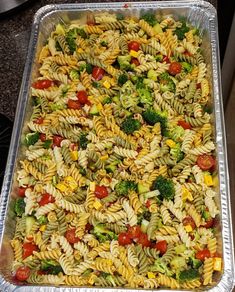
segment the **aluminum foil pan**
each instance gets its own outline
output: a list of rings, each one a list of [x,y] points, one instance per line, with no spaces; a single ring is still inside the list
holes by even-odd
[[[5,177],[2,189],[0,208],[0,244],[1,248],[0,253],[0,287],[1,291],[42,291],[46,292],[58,290],[63,291],[72,291],[79,290],[75,287],[61,287],[37,286],[22,286],[13,279],[11,272],[11,268],[13,260],[13,253],[9,243],[14,233],[15,224],[13,208],[13,200],[15,196],[15,192],[16,184],[14,174],[17,169],[17,161],[21,158],[23,149],[20,145],[21,138],[27,128],[23,126],[28,121],[31,108],[29,100],[29,89],[31,81],[37,73],[37,65],[35,62],[36,57],[48,36],[58,23],[63,22],[67,23],[74,19],[85,18],[87,14],[96,11],[101,11],[120,12],[129,15],[134,15],[138,16],[142,11],[153,10],[161,14],[172,14],[176,17],[183,16],[191,23],[203,32],[203,50],[208,63],[211,76],[212,93],[214,98],[215,128],[217,147],[218,166],[219,174],[219,197],[221,216],[221,236],[219,242],[223,256],[223,271],[216,280],[216,286],[197,289],[197,291],[231,291],[234,284],[234,262],[232,228],[230,204],[229,177],[228,173],[227,156],[223,110],[221,90],[218,39],[217,18],[215,8],[207,2],[201,1],[190,1],[183,1],[141,2],[125,3],[121,2],[117,3],[98,3],[76,4],[49,5],[42,8],[36,13],[33,23],[28,55],[25,67],[18,103],[6,170]],[[79,288],[80,291],[115,291],[118,289],[88,288]],[[120,291],[125,290],[121,287]]]

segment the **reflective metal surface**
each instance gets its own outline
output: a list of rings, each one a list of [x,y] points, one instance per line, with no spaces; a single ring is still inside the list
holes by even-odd
[[[0,14],[3,13],[4,13],[13,9],[19,6],[28,1],[29,0],[1,0],[0,3]]]
[[[199,1],[164,1],[163,2],[101,3],[50,5],[44,7],[39,10],[35,16],[31,36],[28,55],[21,88],[11,143],[0,205],[0,233],[1,237],[0,266],[0,290],[5,291],[12,291],[14,290],[28,292],[41,291],[45,292],[54,291],[55,287],[50,286],[21,286],[13,280],[11,273],[11,267],[13,259],[13,254],[9,242],[13,236],[15,224],[14,213],[12,209],[12,200],[15,195],[14,191],[16,187],[14,176],[17,166],[16,162],[22,157],[23,149],[22,145],[19,146],[22,135],[26,132],[27,127],[26,124],[30,116],[31,108],[29,97],[29,88],[32,80],[37,74],[37,66],[35,58],[56,24],[62,21],[66,23],[75,19],[85,19],[87,12],[100,11],[121,12],[125,14],[138,16],[144,10],[154,10],[158,13],[165,14],[172,14],[176,17],[182,16],[186,17],[188,21],[199,28],[203,33],[203,43],[202,47],[205,58],[207,61],[210,74],[212,93],[214,101],[214,115],[215,135],[217,147],[217,154],[219,177],[218,198],[217,198],[221,213],[221,229],[217,236],[219,245],[223,256],[224,264],[222,275],[218,273],[218,276],[210,287],[201,287],[196,291],[231,291],[234,284],[234,261],[230,203],[229,179],[228,172],[223,110],[221,89],[217,23],[216,9],[209,2]],[[79,288],[79,292],[80,291],[115,291],[118,289],[90,288]],[[78,288],[74,287],[64,287],[55,288],[59,291],[74,291]],[[120,287],[119,291],[125,290]]]

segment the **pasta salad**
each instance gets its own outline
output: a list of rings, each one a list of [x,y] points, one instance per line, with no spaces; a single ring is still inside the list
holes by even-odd
[[[219,224],[219,210],[216,203],[218,179],[216,169],[215,148],[212,118],[211,94],[207,67],[201,49],[202,38],[199,31],[184,19],[176,19],[171,15],[160,16],[147,12],[139,18],[104,12],[88,16],[86,24],[77,21],[57,25],[38,55],[39,71],[38,78],[32,83],[31,92],[33,111],[27,126],[29,130],[25,137],[25,154],[17,173],[18,197],[15,201],[16,225],[15,235],[11,242],[14,253],[13,271],[17,280],[35,284],[143,288],[167,287],[173,289],[192,289],[213,284],[215,275],[222,270],[222,260],[215,232]]]

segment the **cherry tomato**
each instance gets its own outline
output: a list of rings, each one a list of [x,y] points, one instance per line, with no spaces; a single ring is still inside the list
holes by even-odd
[[[184,128],[185,129],[191,129],[191,125],[188,123],[182,120],[180,120],[179,122],[178,120],[178,125]]]
[[[201,89],[201,83],[197,83],[196,86],[197,89]]]
[[[180,73],[182,69],[182,67],[180,63],[178,62],[172,62],[170,65],[168,70],[171,75],[175,75]]]
[[[135,51],[139,51],[140,47],[140,44],[138,42],[134,41],[130,41],[128,44],[128,50],[131,51],[131,50]]]
[[[19,267],[16,271],[16,279],[20,281],[26,281],[30,275],[30,268],[26,266],[23,266]]]
[[[137,58],[132,58],[131,60],[131,64],[134,64],[135,66],[139,66],[140,64]]]
[[[145,247],[150,247],[151,245],[151,243],[148,239],[148,238],[147,234],[143,233],[142,232],[137,240],[138,243]]]
[[[43,142],[47,141],[46,140],[46,134],[42,134],[41,132],[40,136],[40,140]]]
[[[169,56],[164,56],[162,61],[168,63],[170,63],[170,61],[168,57]]]
[[[158,241],[155,246],[156,249],[159,250],[161,255],[163,255],[167,250],[167,244],[166,240],[161,240],[163,241]]]
[[[42,197],[39,202],[39,205],[42,206],[46,205],[46,204],[55,202],[55,199],[54,198],[51,194],[45,193],[42,195]]]
[[[88,103],[89,101],[88,102],[88,97],[86,91],[82,90],[83,91],[78,91],[77,94],[77,96],[79,103],[83,105]]]
[[[75,100],[69,99],[67,105],[69,109],[80,109],[81,107],[81,105],[79,101],[77,100]]]
[[[32,84],[32,88],[33,87],[36,89],[46,89],[54,85],[54,82],[50,80],[38,80],[38,81]]]
[[[105,70],[99,67],[95,66],[96,67],[93,67],[92,71],[92,75],[93,79],[95,79],[97,81],[101,80],[103,77],[105,73]]]
[[[33,254],[33,251],[37,251],[38,249],[36,245],[30,242],[28,243],[24,243],[23,246],[23,257],[22,255],[23,259],[24,259]]]
[[[147,208],[149,208],[151,204],[151,201],[149,199],[145,202],[147,203],[145,204]]]
[[[186,50],[184,53],[184,55],[188,56],[192,56],[192,54],[190,52]]]
[[[196,225],[192,217],[190,216],[188,216],[184,218],[183,221],[183,225],[185,226],[190,225],[192,228],[193,229],[197,228],[196,227]]]
[[[40,118],[36,119],[35,123],[38,124],[42,124],[44,119],[42,117],[38,117]]]
[[[205,250],[201,250],[197,252],[195,256],[196,258],[197,259],[202,260],[202,261],[206,259],[204,258],[209,258],[210,256],[210,251],[207,249],[203,249]]]
[[[63,137],[56,135],[54,135],[53,138],[53,142],[54,146],[60,147],[61,146],[61,142],[65,139]]]
[[[100,199],[104,198],[108,196],[108,191],[106,187],[104,186],[102,186],[96,185],[95,190],[95,196]]]
[[[204,227],[208,229],[208,228],[212,228],[214,225],[214,219],[212,218],[208,219],[203,225],[203,227]]]
[[[75,230],[76,232],[76,228],[71,228],[73,229],[70,229],[66,231],[66,235],[65,236],[69,243],[73,244],[79,242],[80,240],[77,236],[76,238]]]
[[[131,228],[131,225],[128,229],[128,233],[131,239],[135,239],[139,238],[142,232],[141,231],[140,226],[136,225],[137,226],[132,226]]]
[[[209,170],[213,167],[215,166],[215,160],[211,155],[203,154],[204,155],[199,155],[197,159],[197,165],[203,170]]]
[[[93,15],[92,14],[88,14],[87,17],[87,25],[95,25],[95,19]]]
[[[132,243],[132,241],[128,233],[124,232],[123,232],[119,234],[118,237],[118,241],[119,245],[127,245]]]
[[[27,188],[28,187],[19,187],[18,190],[18,196],[21,197],[25,197],[25,192]]]
[[[37,272],[38,275],[44,275],[48,273],[45,271],[40,270],[38,271]]]

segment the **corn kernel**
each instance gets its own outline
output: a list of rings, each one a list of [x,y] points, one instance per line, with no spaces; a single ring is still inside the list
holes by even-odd
[[[100,157],[101,161],[104,161],[108,159],[110,157],[107,155],[107,154]]]
[[[213,183],[212,176],[208,174],[205,174],[204,177],[204,181],[207,186],[213,186]]]
[[[167,145],[171,148],[175,147],[176,145],[176,143],[171,139],[167,139],[166,142]]]
[[[58,183],[56,186],[57,190],[58,189],[62,192],[64,192],[68,189],[66,185],[62,183]]]
[[[73,161],[77,161],[78,159],[78,151],[71,151],[70,154],[71,158]]]
[[[43,225],[38,229],[43,232],[44,230],[45,232],[46,226],[46,225]]]
[[[214,260],[214,264],[213,269],[216,271],[221,271],[222,267],[222,259],[217,257],[215,257]]]
[[[156,278],[154,273],[150,272],[147,273],[149,279],[151,279]]]
[[[111,85],[106,79],[103,83],[103,86],[108,89],[112,86]]]
[[[137,58],[139,54],[139,53],[133,50],[130,50],[130,56],[131,56],[135,58]]]
[[[97,103],[97,108],[99,112],[103,109],[103,107],[101,103],[99,103],[98,105]]]
[[[95,186],[96,186],[95,182],[91,182],[90,185],[90,189],[91,191],[95,191]]]
[[[191,226],[192,225],[186,225],[185,228],[186,232],[191,232],[193,230]]]
[[[73,192],[78,186],[78,185],[74,178],[70,176],[69,176],[67,177],[66,177],[64,181],[65,181],[66,186],[68,186]]]
[[[93,207],[97,210],[99,210],[102,206],[103,205],[99,202],[101,201],[96,200],[93,205]]]
[[[78,48],[77,51],[77,53],[83,53],[85,51],[81,48]]]
[[[190,202],[194,200],[193,199],[191,192],[187,189],[188,188],[182,187],[182,192],[183,190],[182,195],[182,200],[184,201],[189,200]]]

